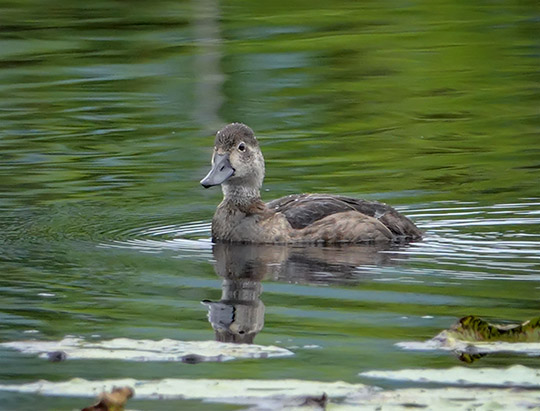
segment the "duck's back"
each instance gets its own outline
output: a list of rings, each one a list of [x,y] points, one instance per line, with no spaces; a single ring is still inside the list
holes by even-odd
[[[292,228],[305,231],[312,227],[319,226],[316,222],[326,221],[334,223],[347,222],[354,216],[356,212],[368,217],[363,224],[373,223],[372,218],[377,220],[385,226],[395,240],[412,240],[421,238],[422,233],[408,218],[400,214],[393,208],[385,204],[374,201],[369,201],[342,196],[319,194],[299,194],[288,196],[271,201],[266,205],[272,210],[281,213],[285,216]],[[334,218],[329,219],[330,215]]]

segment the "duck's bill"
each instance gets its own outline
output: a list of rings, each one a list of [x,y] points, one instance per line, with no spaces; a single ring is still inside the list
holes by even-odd
[[[208,174],[200,181],[201,185],[205,188],[221,184],[234,174],[235,171],[232,167],[229,160],[229,155],[227,154],[219,155],[221,154],[215,154],[214,158],[214,162],[212,168]]]

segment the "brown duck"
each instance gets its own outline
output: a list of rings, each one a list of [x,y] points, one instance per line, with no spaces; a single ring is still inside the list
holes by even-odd
[[[254,243],[362,243],[408,241],[421,238],[422,233],[410,220],[386,204],[336,195],[316,194],[299,194],[291,195],[265,203],[261,200],[260,192],[265,172],[264,159],[257,140],[251,128],[241,123],[231,123],[216,133],[211,171],[201,181],[202,186],[206,188],[221,184],[224,198],[218,207],[212,221],[212,241],[217,242]]]

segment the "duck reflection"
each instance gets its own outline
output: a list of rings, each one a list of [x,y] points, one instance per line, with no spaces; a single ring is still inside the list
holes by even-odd
[[[230,244],[220,243],[213,246],[216,273],[223,278],[221,299],[217,301],[205,300],[201,302],[209,308],[208,318],[215,332],[216,340],[222,342],[253,343],[255,336],[263,329],[265,308],[260,298],[262,291],[261,280],[266,279],[294,283],[323,284],[349,283],[358,281],[357,266],[392,264],[392,253],[380,253],[392,249],[389,245],[352,245],[328,247],[243,244]]]
[[[263,328],[265,307],[260,298],[262,290],[261,280],[266,276],[265,253],[258,253],[257,247],[227,244],[216,244],[213,248],[216,273],[223,278],[221,300],[217,302],[206,300],[202,301],[209,309],[208,318],[215,332],[215,337],[218,342],[252,343],[258,332]]]

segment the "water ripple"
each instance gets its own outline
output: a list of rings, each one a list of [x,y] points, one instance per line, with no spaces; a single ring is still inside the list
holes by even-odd
[[[531,228],[540,223],[540,203],[532,201],[530,202],[495,204],[491,205],[461,204],[454,206],[418,208],[407,214],[415,219],[426,232],[425,239],[396,252],[408,256],[410,261],[416,264],[427,263],[445,267],[439,274],[456,278],[470,277],[483,278],[538,280],[540,276],[540,234],[531,233]],[[494,218],[494,216],[508,215],[508,217]]]
[[[535,217],[540,213],[540,203],[535,201],[530,202],[481,205],[470,202],[466,203],[446,204],[442,207],[437,207],[438,203],[427,204],[423,207],[416,207],[403,211],[409,216],[426,232],[424,240],[396,249],[378,251],[390,257],[379,261],[383,265],[398,262],[403,266],[396,275],[395,279],[401,278],[404,270],[415,275],[409,280],[418,280],[417,275],[432,275],[463,279],[512,279],[536,281],[540,278],[540,234],[531,233],[530,228],[540,223],[540,218]],[[116,232],[113,240],[101,244],[102,247],[131,249],[147,253],[177,252],[176,258],[212,258],[210,253],[212,246],[210,239],[211,222],[206,221],[194,221],[178,225],[174,224],[158,224]],[[493,218],[494,214],[501,215],[508,214],[507,218]],[[359,271],[365,272],[369,267],[358,266]]]
[[[108,248],[124,248],[136,250],[147,253],[160,253],[166,251],[182,251],[182,257],[189,257],[200,256],[201,251],[206,258],[210,257],[207,251],[211,250],[212,245],[210,238],[211,222],[197,221],[179,225],[164,225],[139,228],[134,228],[130,230],[124,230],[123,233],[129,238],[119,239],[101,243],[99,247]]]

